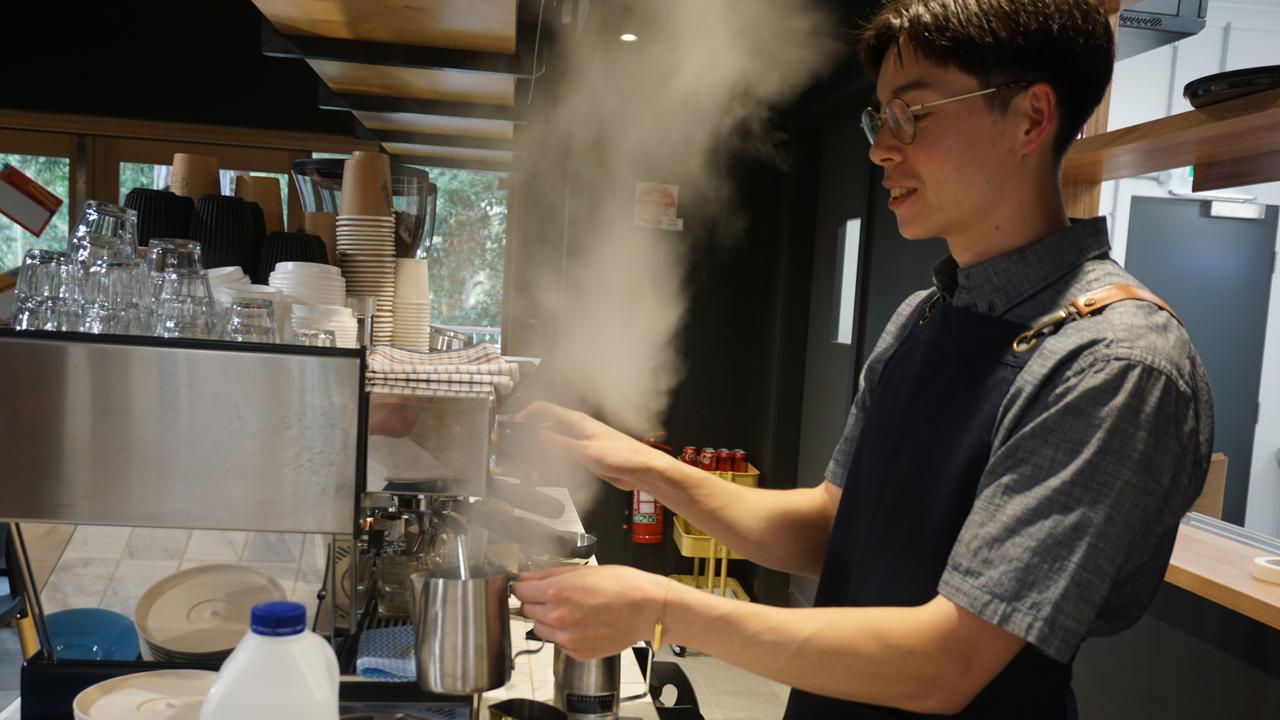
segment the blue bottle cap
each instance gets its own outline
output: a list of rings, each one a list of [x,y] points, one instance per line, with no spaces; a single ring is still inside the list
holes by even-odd
[[[306,608],[301,604],[289,601],[273,601],[256,604],[251,610],[251,629],[253,633],[266,636],[287,636],[299,634],[306,630]]]

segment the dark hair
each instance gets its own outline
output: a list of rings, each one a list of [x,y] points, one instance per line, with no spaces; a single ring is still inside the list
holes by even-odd
[[[1114,33],[1101,0],[888,0],[861,34],[859,49],[862,64],[875,79],[890,49],[901,53],[903,40],[925,60],[975,76],[986,89],[1018,82],[1049,84],[1057,94],[1059,127],[1054,139],[1054,157],[1060,159],[1102,99],[1110,82],[1114,63]],[[985,98],[994,109],[1006,110],[1013,97],[1012,93],[994,93]]]

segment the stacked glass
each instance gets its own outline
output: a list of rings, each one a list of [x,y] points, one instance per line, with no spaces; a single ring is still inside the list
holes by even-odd
[[[217,307],[204,264],[201,243],[186,239],[152,238],[144,249],[137,247],[137,214],[132,210],[100,201],[87,202],[65,252],[40,249],[28,250],[18,273],[13,324],[16,329],[156,336],[171,338],[222,339],[244,342],[278,342],[277,304],[250,288],[234,294],[226,313]],[[330,332],[301,335],[299,344],[332,348],[335,336]],[[289,299],[279,292],[282,303]]]

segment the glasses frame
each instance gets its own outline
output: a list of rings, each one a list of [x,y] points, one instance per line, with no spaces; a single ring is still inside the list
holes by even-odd
[[[1026,82],[1017,82],[972,92],[952,97],[921,104],[909,105],[902,98],[895,96],[885,103],[885,107],[878,111],[872,107],[868,107],[863,110],[860,124],[870,144],[874,145],[886,125],[894,137],[903,145],[913,144],[915,137],[915,122],[919,111],[929,108],[1010,89],[1026,87],[1032,83]],[[908,118],[906,125],[898,126],[891,122],[886,112],[887,108],[895,102],[903,106],[904,117]],[[905,137],[898,133],[900,126]]]

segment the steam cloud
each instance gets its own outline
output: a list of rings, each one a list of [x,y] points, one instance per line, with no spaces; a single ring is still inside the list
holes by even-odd
[[[741,151],[769,152],[765,123],[770,109],[803,89],[841,50],[834,21],[809,0],[638,0],[623,30],[637,34],[639,42],[621,43],[616,33],[586,33],[564,44],[573,55],[556,63],[561,78],[551,98],[540,98],[523,143],[529,150],[528,162],[565,161],[573,218],[567,287],[561,296],[559,271],[540,286],[555,289],[538,300],[562,321],[556,359],[560,369],[559,401],[584,408],[618,428],[637,435],[657,428],[684,370],[674,340],[689,303],[682,279],[692,250],[706,238],[695,237],[696,227],[672,234],[634,226],[632,202],[637,181],[679,183],[679,214],[696,213],[699,225],[730,222],[741,214],[734,202],[726,157]],[[566,203],[561,195],[542,199],[549,207]]]

